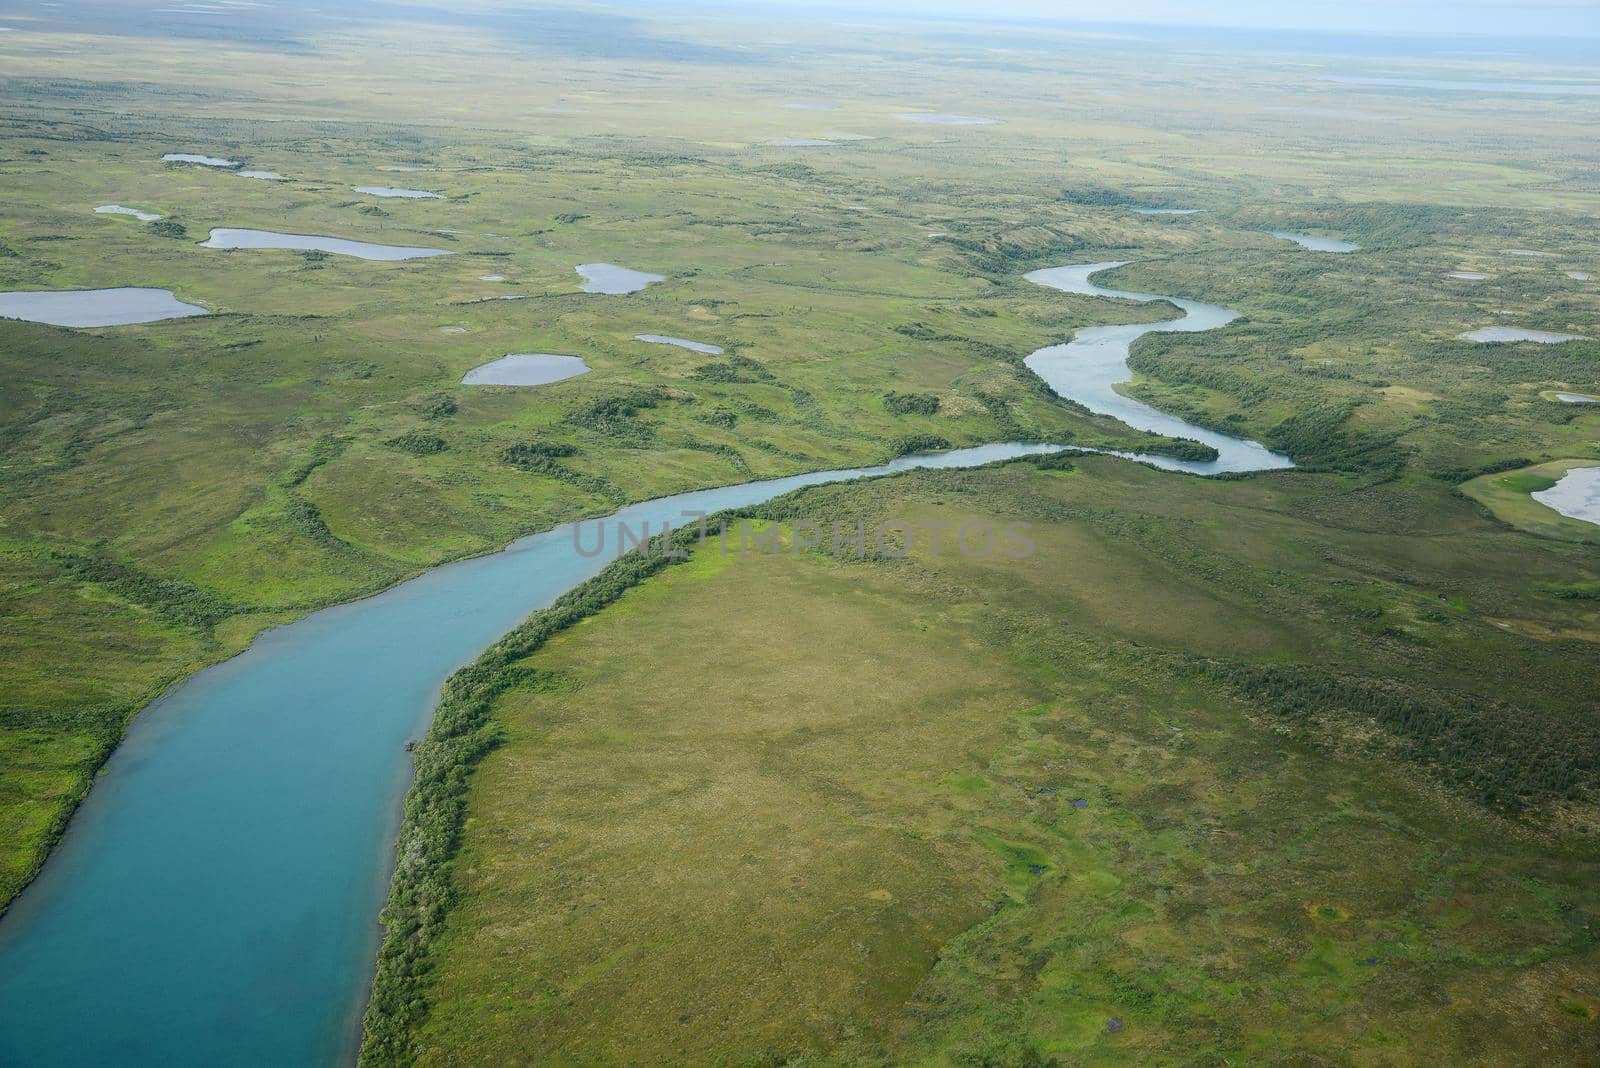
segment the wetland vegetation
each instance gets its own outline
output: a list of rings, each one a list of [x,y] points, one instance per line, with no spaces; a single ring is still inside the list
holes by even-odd
[[[179,724],[151,701],[285,624],[369,596],[562,524],[671,494],[868,465],[927,450],[1027,441],[1078,450],[806,491],[746,510],[746,521],[1028,523],[1037,551],[1025,562],[935,552],[924,527],[904,556],[795,547],[739,558],[681,535],[685,558],[634,554],[484,648],[463,645],[368,738],[416,775],[393,852],[405,775],[363,778],[381,815],[346,841],[372,864],[343,888],[370,905],[396,865],[362,1058],[368,1063],[1112,1064],[1135,1063],[1587,1063],[1600,1054],[1599,526],[1547,502],[1591,485],[1599,451],[1600,337],[1591,62],[1568,50],[1492,56],[1473,43],[1387,62],[1336,43],[1134,34],[1091,41],[1064,27],[863,19],[843,52],[834,20],[417,8],[373,18],[239,5],[232,15],[108,9],[96,35],[45,8],[0,36],[7,201],[0,232],[0,909],[37,875],[89,790],[115,806],[117,776],[96,777],[129,730],[141,761]],[[259,988],[297,990],[295,1008],[240,1003],[206,1042],[304,1053],[303,1032],[336,1036],[310,1060],[350,1060],[363,1034],[303,977],[327,974],[337,938],[303,953],[290,923],[260,936]],[[105,962],[79,1037],[138,1062],[137,1026],[182,1042],[212,984],[160,970],[114,932],[68,964]],[[376,655],[335,656],[356,697],[293,707],[355,748],[284,754],[306,812],[352,791],[336,754],[362,752],[363,679]],[[128,876],[154,856],[208,863],[205,840],[172,837],[227,807],[195,804],[106,860],[107,885],[154,894],[176,868]],[[293,913],[272,851],[314,848],[310,835],[229,844],[229,864]],[[1104,342],[1098,401],[1054,393],[1030,365]],[[65,857],[0,923],[0,977],[17,938],[79,870]],[[528,389],[477,386],[499,353],[581,368]],[[23,1060],[19,1019],[0,1006],[0,1061],[73,1062],[72,1034]],[[197,740],[187,787],[247,788],[250,775],[213,777]],[[1337,235],[1358,254],[1316,254],[1273,235]],[[1028,276],[1089,263],[1104,271],[1054,288]],[[427,731],[431,687],[465,662]],[[140,1024],[125,1005],[180,988]],[[388,171],[444,192],[365,185]],[[775,132],[839,148],[778,152]]]

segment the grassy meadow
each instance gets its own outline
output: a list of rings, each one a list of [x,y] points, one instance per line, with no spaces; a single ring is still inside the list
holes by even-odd
[[[1289,689],[1336,677],[1351,696],[1370,686],[1400,701],[1492,706],[1558,748],[1593,753],[1594,610],[1536,586],[1595,576],[1593,555],[1567,553],[1561,566],[1440,490],[1427,525],[1397,531],[1381,519],[1390,491],[1323,476],[1277,474],[1245,482],[1200,484],[1097,458],[1060,473],[1025,464],[810,491],[763,512],[774,517],[1032,524],[1033,557],[970,559],[919,536],[910,559],[720,553],[714,542],[531,654],[491,714],[498,743],[474,773],[453,881],[460,894],[420,985],[428,1009],[412,1045],[417,1063],[950,1063],[965,1064],[1266,1063],[1505,1064],[1582,1063],[1599,1051],[1594,808],[1547,795],[1529,800],[1567,813],[1559,828],[1521,823],[1482,772],[1513,739],[1467,741],[1440,751],[1426,734],[1386,733],[1363,708],[1334,698],[1296,709],[1237,680],[1271,670]],[[1316,520],[1335,500],[1354,521],[1337,529]]]
[[[735,14],[496,11],[448,2],[372,16],[243,8],[225,17],[107,5],[86,23],[41,9],[5,18],[0,40],[0,291],[153,285],[214,314],[136,326],[75,330],[0,319],[0,910],[31,880],[133,717],[167,686],[244,648],[260,630],[572,519],[678,490],[882,461],[906,450],[1018,439],[1136,450],[1175,447],[1051,397],[1021,360],[1085,326],[1171,318],[1173,307],[1069,296],[1024,281],[1038,266],[1128,260],[1101,283],[1222,303],[1243,316],[1223,331],[1142,339],[1127,392],[1182,417],[1290,452],[1302,470],[1210,482],[1101,458],[1052,472],[1026,464],[812,492],[789,505],[829,517],[1012,518],[1034,523],[1040,552],[1027,562],[693,557],[532,652],[488,712],[496,747],[470,779],[464,830],[434,873],[450,894],[393,1049],[426,1063],[1360,1063],[1584,1063],[1600,1055],[1593,946],[1598,575],[1592,530],[1529,499],[1556,471],[1600,460],[1600,407],[1558,403],[1554,390],[1600,394],[1599,118],[1585,97],[1410,90],[1329,82],[1338,75],[1589,82],[1593,58],[1563,46],[1543,58],[1426,46],[898,20],[764,21]],[[199,248],[212,227],[245,227],[446,249],[452,256],[384,263],[313,253]],[[466,371],[515,351],[581,355],[593,372],[538,389],[461,386]],[[624,297],[581,293],[575,265],[594,261],[654,272],[667,280]],[[1490,324],[1572,332],[1568,344],[1475,344],[1457,336]],[[1268,231],[1306,231],[1359,243],[1353,254],[1309,253]],[[222,156],[285,181],[160,161],[170,151]],[[723,346],[721,358],[633,340],[660,333]],[[985,127],[907,123],[923,111],[993,117]],[[442,199],[385,199],[354,191],[373,184],[434,190]],[[93,212],[113,202],[166,216],[157,224]]]

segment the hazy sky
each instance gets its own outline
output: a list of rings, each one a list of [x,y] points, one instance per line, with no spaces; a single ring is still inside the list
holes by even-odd
[[[1517,35],[1600,36],[1600,0],[1537,0],[1521,3],[1504,0],[1210,0],[1116,0],[988,0],[976,5],[969,0],[863,0],[859,4],[835,0],[825,6],[954,14],[1019,15],[1081,20],[1372,32],[1445,32]]]

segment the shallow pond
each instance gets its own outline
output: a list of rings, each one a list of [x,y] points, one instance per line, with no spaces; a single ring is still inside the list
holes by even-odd
[[[1202,213],[1206,209],[1163,208],[1132,208],[1133,213],[1145,215],[1163,215],[1182,216]]]
[[[220,228],[212,230],[208,239],[200,247],[216,249],[270,249],[313,250],[370,260],[395,261],[450,255],[449,250],[381,244],[315,235],[290,234],[250,229]]]
[[[991,118],[956,114],[938,113],[905,113],[896,116],[899,120],[912,123],[942,125],[977,126],[1000,125],[1002,120]]]
[[[114,204],[97,206],[94,210],[96,213],[122,215],[134,217],[140,221],[148,222],[157,221],[164,217],[159,214],[147,212],[136,209]]]
[[[1564,403],[1583,404],[1600,403],[1600,398],[1584,394],[1557,391],[1553,394],[1556,399]]]
[[[794,138],[792,139],[779,139],[769,142],[776,147],[837,147],[838,142],[829,140],[819,139]]]
[[[1458,335],[1458,339],[1484,343],[1531,342],[1546,344],[1555,344],[1576,340],[1584,340],[1583,336],[1570,334],[1530,329],[1505,327],[1486,327]]]
[[[665,335],[651,334],[635,335],[635,340],[648,343],[670,345],[710,355],[721,355],[725,351],[722,347],[712,344],[699,342]]]
[[[443,195],[434,192],[412,189],[376,186],[354,186],[355,191],[380,197],[391,198],[424,199],[444,199]]]
[[[574,269],[586,280],[579,288],[584,292],[590,293],[620,295],[638,291],[653,283],[664,281],[664,276],[630,269],[607,263],[589,263],[579,265]]]
[[[1027,275],[1029,281],[1065,292],[1149,302],[1167,300],[1185,313],[1182,319],[1165,322],[1091,327],[1079,330],[1071,342],[1039,349],[1024,361],[1059,395],[1082,404],[1093,412],[1109,415],[1136,429],[1200,441],[1219,450],[1215,461],[1197,462],[1152,455],[1131,456],[1153,466],[1202,474],[1264,470],[1293,467],[1291,459],[1256,443],[1202,428],[1117,392],[1113,387],[1133,377],[1127,363],[1130,344],[1151,332],[1200,332],[1220,328],[1238,317],[1237,313],[1223,307],[1183,299],[1103,288],[1090,281],[1093,274],[1125,265],[1125,260],[1044,269]]]
[[[1271,236],[1291,241],[1309,250],[1334,253],[1346,253],[1358,251],[1359,245],[1337,239],[1315,235],[1293,232],[1272,231]]]
[[[1487,280],[1490,276],[1487,274],[1475,272],[1457,271],[1459,272],[1451,272],[1448,277],[1459,280],[1478,281]]]
[[[592,370],[581,358],[568,355],[519,353],[510,354],[471,370],[462,379],[462,384],[479,385],[533,386],[548,384],[580,375]]]
[[[1580,272],[1567,272],[1567,277],[1571,280],[1583,282],[1587,282],[1592,280],[1591,274]]]
[[[1600,525],[1600,467],[1571,468],[1552,488],[1530,494],[1533,499],[1565,516],[1595,524]]]
[[[272,171],[260,170],[240,170],[236,172],[239,176],[260,180],[275,182],[288,181],[285,177]]]
[[[167,153],[161,157],[163,161],[186,163],[222,168],[234,168],[240,166],[239,162],[205,155],[188,153]]]
[[[178,301],[170,290],[153,288],[124,287],[92,290],[0,292],[0,317],[68,327],[94,327],[135,324],[211,314],[207,308]]]

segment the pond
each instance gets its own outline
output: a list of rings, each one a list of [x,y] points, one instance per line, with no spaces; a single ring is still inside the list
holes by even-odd
[[[1531,494],[1533,499],[1567,517],[1594,524],[1600,525],[1600,467],[1581,467],[1570,469],[1554,486]]]
[[[721,355],[725,350],[721,347],[713,344],[698,342],[666,335],[650,334],[635,335],[635,340],[648,343],[670,345],[710,355]]]
[[[837,147],[838,142],[824,139],[793,138],[791,139],[779,139],[769,142],[773,147]]]
[[[161,215],[115,204],[97,206],[94,210],[97,213],[130,216],[144,222],[157,221],[164,217]]]
[[[1459,280],[1478,281],[1487,280],[1490,276],[1484,273],[1463,271],[1459,271],[1449,273],[1448,277]]]
[[[1158,207],[1155,208],[1131,208],[1134,213],[1145,215],[1160,215],[1183,216],[1202,213],[1206,209],[1193,209]]]
[[[94,327],[138,324],[177,318],[209,315],[209,309],[178,301],[171,290],[154,288],[122,287],[90,290],[0,292],[0,317],[66,327]]]
[[[434,192],[414,189],[377,186],[354,186],[355,191],[380,197],[391,198],[424,199],[444,199],[443,195]]]
[[[291,234],[250,229],[218,228],[211,231],[208,239],[199,246],[214,249],[268,249],[313,250],[370,260],[395,261],[450,255],[448,250],[380,244],[316,235]]]
[[[1295,232],[1273,231],[1270,236],[1291,241],[1309,250],[1333,253],[1346,253],[1358,251],[1359,245],[1337,239],[1315,235]]]
[[[240,166],[240,162],[200,154],[186,153],[167,153],[161,157],[163,161],[195,164],[204,166],[230,169]]]
[[[1001,120],[984,117],[944,113],[906,113],[895,116],[900,120],[906,122],[924,124],[964,126],[985,126],[1001,124]]]
[[[1555,344],[1577,340],[1585,340],[1583,336],[1556,332],[1519,328],[1493,326],[1478,329],[1458,335],[1458,339],[1484,343],[1531,342],[1543,344]]]
[[[536,386],[551,383],[580,375],[593,370],[580,358],[575,356],[537,353],[519,353],[508,355],[473,369],[463,377],[462,383],[472,385]]]
[[[583,292],[617,295],[636,292],[653,283],[664,281],[664,276],[630,269],[607,263],[588,263],[579,265],[575,269],[586,281],[579,287]]]
[[[1575,404],[1600,404],[1600,397],[1583,394],[1557,391],[1553,395],[1558,401]]]
[[[287,181],[288,179],[272,171],[262,170],[240,170],[236,172],[239,176],[260,180],[275,182]]]

